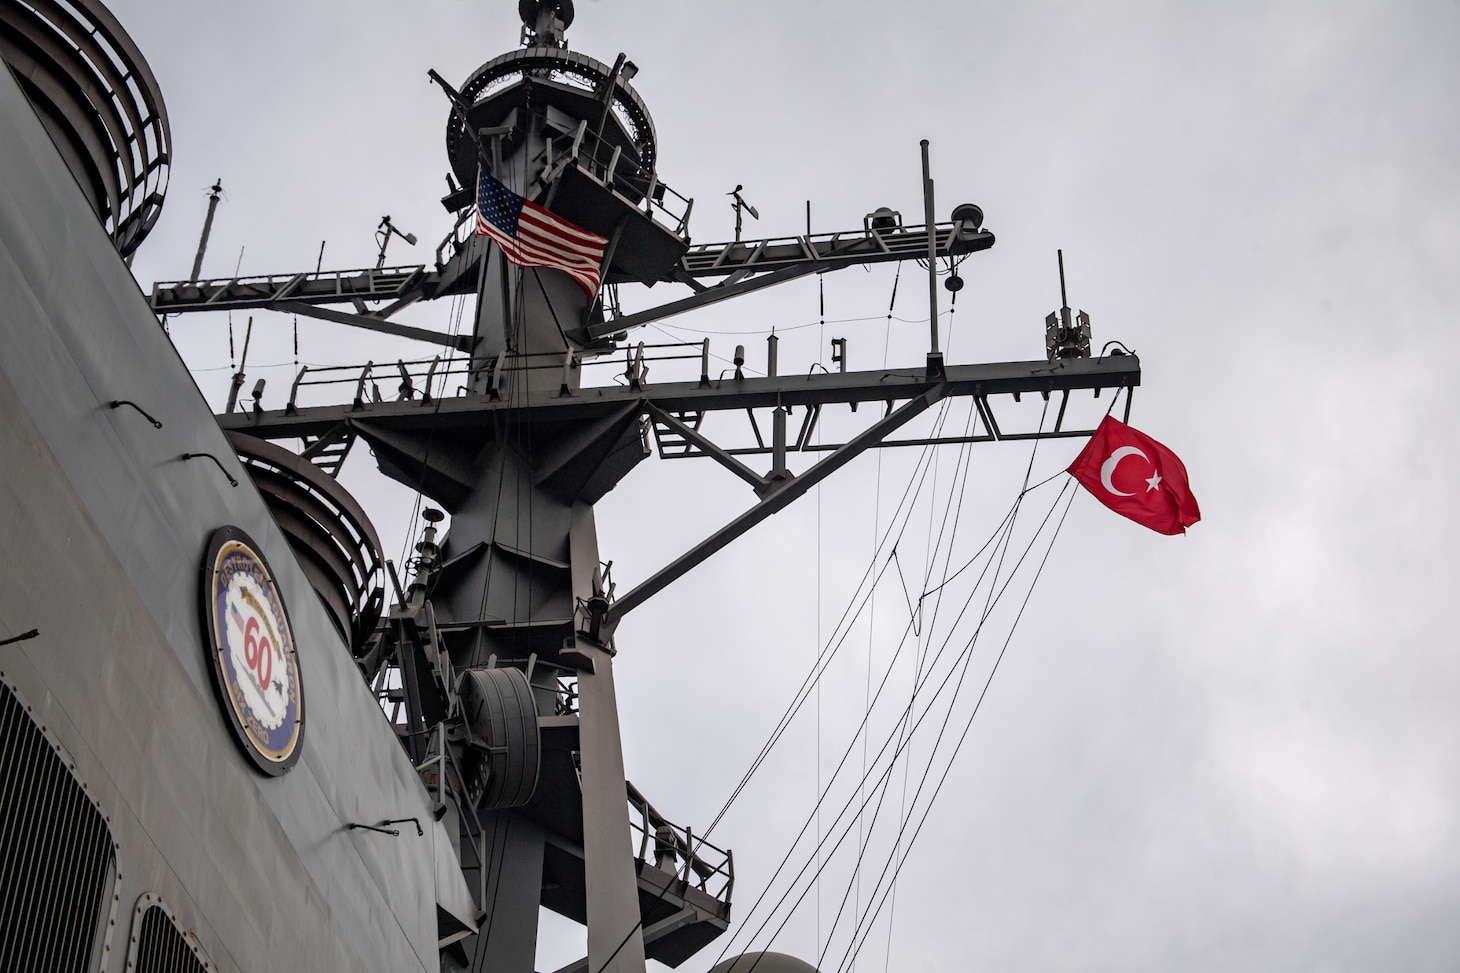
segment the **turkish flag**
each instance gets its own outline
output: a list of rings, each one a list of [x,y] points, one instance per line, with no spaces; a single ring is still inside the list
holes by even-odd
[[[1170,535],[1185,533],[1185,528],[1201,520],[1198,503],[1190,491],[1184,465],[1172,451],[1157,441],[1108,415],[1068,470],[1085,488],[1110,509],[1159,533]]]

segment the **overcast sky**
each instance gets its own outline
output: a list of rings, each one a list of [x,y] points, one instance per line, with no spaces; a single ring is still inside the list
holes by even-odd
[[[1044,315],[1060,304],[1054,251],[1064,248],[1071,304],[1092,314],[1096,348],[1117,338],[1142,356],[1132,421],[1183,457],[1205,517],[1184,539],[1153,535],[1078,495],[931,815],[857,965],[863,970],[1452,970],[1460,967],[1460,715],[1455,611],[1457,442],[1442,370],[1452,358],[1460,225],[1459,8],[1454,2],[955,3],[584,0],[568,43],[608,63],[626,51],[658,130],[661,179],[696,202],[691,231],[699,243],[728,238],[734,222],[724,194],[738,183],[761,214],[746,235],[801,232],[850,229],[882,204],[920,224],[918,139],[931,139],[940,219],[959,201],[981,204],[998,246],[971,258],[945,343],[954,363],[1039,358]],[[423,240],[391,257],[423,261],[451,223],[442,207],[446,105],[425,70],[456,80],[518,42],[514,2],[109,2],[152,64],[170,109],[175,158],[166,211],[133,265],[141,282],[187,276],[213,179],[226,186],[204,274],[310,270],[325,239],[325,268],[369,266],[381,214]],[[701,830],[714,818],[835,627],[919,463],[916,449],[869,454],[638,610],[619,629],[618,681],[628,774],[667,816]],[[969,560],[1010,508],[1032,460],[1027,442],[940,450],[899,543],[897,568],[879,586],[802,715],[711,837],[735,850],[737,920],[747,915],[850,741],[871,685],[893,664],[889,695],[874,713],[869,763],[911,689],[918,646],[965,645],[970,619],[951,625],[976,572],[950,582],[938,617],[891,663],[919,590],[949,497],[963,496],[951,565]],[[926,349],[926,280],[909,264],[898,283],[892,266],[834,274],[801,282],[644,331],[645,340],[711,340],[719,357],[744,342],[752,366],[763,367],[766,332],[781,329],[783,372],[829,362],[829,338],[848,337],[852,368],[917,364]],[[712,463],[645,462],[599,508],[600,547],[623,591],[751,503],[749,489]],[[837,970],[849,929],[832,921],[850,883],[849,911],[865,908],[930,748],[947,694],[913,744],[905,798],[900,763],[857,879],[845,844],[773,946]],[[175,319],[172,332],[210,401],[221,408],[229,371],[226,317]],[[368,342],[332,324],[300,323],[300,362],[336,365],[432,354],[424,345]],[[362,449],[345,471],[395,557],[410,534],[410,495],[374,475]],[[249,376],[269,378],[265,406],[279,407],[295,368],[290,318],[257,314]],[[1021,573],[975,647],[951,722],[960,731],[1030,585]],[[1025,499],[1006,570],[1061,489],[1059,479]],[[581,956],[581,935],[556,922],[545,927],[539,970]],[[1039,446],[1031,480],[1057,474],[1081,445],[1068,439]],[[827,439],[866,423],[843,409],[822,421]],[[446,302],[412,311],[411,323],[447,328]],[[624,297],[635,307],[678,295],[666,287]],[[701,973],[721,950],[719,942],[682,968]],[[959,430],[967,411],[957,403],[944,421]],[[1037,427],[1037,401],[1016,415]]]

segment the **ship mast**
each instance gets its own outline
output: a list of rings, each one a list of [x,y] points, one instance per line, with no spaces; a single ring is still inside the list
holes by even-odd
[[[533,973],[540,905],[587,925],[587,956],[558,973],[641,973],[649,956],[674,967],[729,928],[731,856],[663,817],[625,778],[614,678],[617,624],[627,613],[943,398],[968,395],[979,410],[979,441],[1089,435],[1065,423],[1065,406],[1075,390],[1130,390],[1141,380],[1134,355],[1090,358],[1088,341],[1032,362],[945,366],[937,341],[937,269],[994,245],[977,206],[959,206],[952,221],[935,224],[926,142],[923,149],[925,226],[903,226],[900,214],[878,208],[852,231],[692,246],[687,233],[692,202],[665,186],[656,169],[657,137],[647,107],[630,83],[636,69],[622,54],[610,65],[566,48],[565,34],[575,15],[570,0],[520,0],[523,47],[483,63],[458,89],[432,72],[449,102],[446,142],[456,188],[441,202],[457,219],[434,265],[156,284],[151,303],[160,314],[253,307],[285,311],[444,345],[467,353],[457,395],[435,366],[413,375],[404,363],[398,399],[367,395],[372,365],[361,369],[352,402],[314,407],[297,403],[302,370],[285,409],[223,414],[219,424],[242,438],[304,441],[303,458],[333,475],[353,441],[366,440],[383,472],[425,494],[451,514],[448,534],[438,538],[439,511],[428,510],[408,584],[393,576],[394,602],[377,625],[364,609],[355,620],[354,652],[384,702],[404,711],[397,731],[460,846],[454,853],[477,895],[478,929],[442,927],[443,967]],[[782,374],[770,339],[766,377],[711,377],[706,341],[698,381],[649,383],[644,345],[625,345],[635,327],[807,275],[878,262],[927,260],[931,331],[928,361],[920,367],[859,372],[834,373]],[[654,449],[664,458],[709,457],[749,484],[756,498],[749,508],[624,594],[617,592],[599,551],[594,505]],[[689,285],[689,296],[626,314],[558,269],[516,266],[490,238],[474,234],[478,172],[573,224],[605,237],[604,285],[665,282]],[[472,333],[458,336],[397,324],[390,317],[403,306],[451,295],[475,295]],[[997,402],[1028,393],[1060,400],[1054,425],[1027,432],[999,426]],[[862,431],[841,443],[813,444],[811,433],[825,407],[874,403]],[[750,416],[754,444],[715,441],[701,427],[716,412]],[[617,349],[626,354],[622,384],[584,387],[582,365]],[[762,436],[755,412],[769,413],[769,437]],[[787,426],[794,409],[802,412],[799,433]]]

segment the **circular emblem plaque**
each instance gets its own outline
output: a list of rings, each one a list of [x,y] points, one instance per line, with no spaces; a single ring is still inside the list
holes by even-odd
[[[273,776],[287,772],[298,759],[304,728],[304,709],[298,659],[287,614],[268,565],[247,533],[235,527],[222,527],[211,536],[204,566],[203,611],[215,681],[226,713],[242,749],[259,769]]]

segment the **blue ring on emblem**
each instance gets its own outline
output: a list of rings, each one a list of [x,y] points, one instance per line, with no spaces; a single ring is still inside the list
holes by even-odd
[[[217,696],[238,745],[258,770],[275,777],[285,773],[299,760],[304,732],[304,703],[299,662],[288,615],[273,574],[257,545],[241,528],[227,526],[216,529],[207,543],[201,587],[202,617]]]

